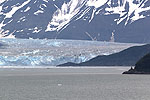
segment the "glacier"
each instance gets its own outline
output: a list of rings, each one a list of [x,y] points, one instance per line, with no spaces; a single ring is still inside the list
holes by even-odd
[[[43,68],[49,66],[54,66],[68,62],[70,62],[79,63],[84,62],[96,56],[101,55],[107,55],[118,52],[132,46],[138,45],[142,45],[141,44],[123,43],[105,42],[93,41],[73,40],[64,40],[56,39],[58,40],[52,39],[15,39],[1,38],[0,41],[0,65],[1,67],[8,66],[17,66],[20,68],[19,66],[31,67],[31,68],[35,67],[42,66]]]

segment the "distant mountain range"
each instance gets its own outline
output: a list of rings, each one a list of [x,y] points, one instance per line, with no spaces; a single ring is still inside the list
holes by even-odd
[[[78,64],[69,62],[58,66],[134,66],[138,60],[148,53],[150,53],[150,44],[146,44],[148,45],[138,46],[131,47],[122,51],[121,52],[109,55],[98,56],[88,61],[81,63]]]
[[[123,42],[150,43],[150,28],[149,30],[150,22],[150,0],[0,0],[0,37],[5,37],[14,38],[12,37],[21,38],[38,38],[45,39],[43,38],[55,39],[53,38],[62,39],[86,40],[110,41],[113,42],[115,41],[118,42]]]

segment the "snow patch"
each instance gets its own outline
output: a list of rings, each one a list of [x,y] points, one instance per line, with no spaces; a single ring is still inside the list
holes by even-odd
[[[56,11],[53,15],[53,17],[51,21],[48,25],[46,31],[59,31],[68,24],[69,24],[69,23],[73,18],[73,17],[77,16],[81,9],[84,5],[85,4],[84,0],[72,0],[69,2],[65,2],[62,6],[60,10],[58,7]]]
[[[40,29],[37,27],[34,28],[32,33],[38,33],[43,29]]]
[[[0,4],[6,1],[8,0],[0,0]]]
[[[43,1],[48,3],[50,1],[48,0],[43,0]]]
[[[12,34],[6,35],[9,33],[9,30],[6,30],[6,31],[1,34],[0,33],[0,38],[6,38],[10,39],[11,38],[15,39],[15,35],[13,35],[14,32],[10,33]]]
[[[37,10],[39,11],[34,12],[34,15],[38,15],[43,13],[45,12],[41,10]]]
[[[21,5],[17,7],[18,6],[14,6],[10,12],[3,14],[6,15],[5,19],[8,18],[10,18],[14,15],[12,14],[16,14],[14,13],[19,10],[19,9],[23,7],[31,1],[29,0],[26,1]]]
[[[28,7],[23,11],[25,12],[29,11],[31,8],[32,7]]]

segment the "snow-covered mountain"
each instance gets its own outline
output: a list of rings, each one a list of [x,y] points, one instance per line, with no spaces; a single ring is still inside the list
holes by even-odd
[[[150,43],[150,28],[149,30],[150,22],[150,0],[0,0],[0,37],[5,37],[28,38],[46,38],[55,39],[53,38],[62,39],[74,39],[91,40],[110,41],[125,42],[129,42]]]

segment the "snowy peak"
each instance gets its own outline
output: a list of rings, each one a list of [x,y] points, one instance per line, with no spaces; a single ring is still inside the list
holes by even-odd
[[[118,14],[119,16],[118,18],[114,19],[115,23],[116,21],[118,25],[119,24],[123,21],[125,20],[125,22],[124,24],[126,25],[135,21],[146,17],[150,15],[150,14],[146,14],[148,10],[149,12],[150,10],[150,5],[148,6],[146,6],[146,3],[150,0],[71,0],[71,1],[66,3],[66,1],[62,6],[62,7],[57,9],[53,15],[52,19],[47,27],[47,30],[45,31],[59,31],[69,25],[69,23],[73,20],[78,20],[82,18],[91,10],[92,10],[92,14],[90,16],[89,22],[91,22],[96,15],[101,14],[107,15]],[[55,6],[57,7],[56,4]],[[104,10],[102,10],[103,8]],[[105,10],[105,12],[103,11]]]
[[[148,22],[150,14],[150,0],[18,0],[0,0],[0,37],[13,38],[42,38],[40,39],[47,38],[52,39],[56,38],[61,39],[74,39],[91,40],[110,41],[112,38],[112,31],[113,33],[113,39],[118,42],[149,42],[148,34],[149,28],[147,27],[150,23]],[[140,23],[145,23],[145,27]],[[132,41],[133,36],[135,39],[135,41]]]

